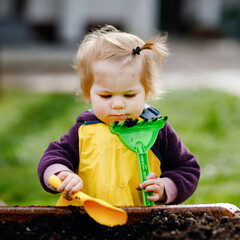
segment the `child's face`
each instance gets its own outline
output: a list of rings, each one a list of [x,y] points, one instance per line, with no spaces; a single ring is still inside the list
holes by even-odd
[[[94,82],[90,90],[90,94],[89,101],[91,102],[93,110],[95,114],[100,120],[109,125],[115,121],[121,122],[128,118],[135,118],[139,117],[142,112],[144,108],[144,104],[146,99],[146,95],[145,90],[143,86],[140,82],[140,73],[135,69],[131,66],[127,66],[121,70],[117,63],[110,63],[109,60],[102,60],[95,63],[93,67],[94,78]]]

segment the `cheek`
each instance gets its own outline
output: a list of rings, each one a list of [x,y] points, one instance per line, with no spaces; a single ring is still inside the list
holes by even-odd
[[[129,106],[129,109],[127,109],[133,113],[133,114],[138,116],[141,115],[142,112],[144,108],[145,100],[144,98],[140,98],[136,99],[137,100],[131,102],[128,106]]]
[[[98,100],[98,96],[95,94],[90,92],[88,99],[91,104],[94,105],[98,103],[99,101]]]
[[[97,101],[99,100],[95,98],[91,98],[91,102],[92,106],[94,109],[98,109],[101,105],[99,101]]]
[[[102,101],[98,101],[100,100],[96,98],[96,99],[93,98],[91,103],[92,105],[92,107],[96,115],[104,115],[106,111],[107,108],[105,103]]]
[[[136,103],[136,108],[137,108],[139,113],[141,114],[144,108],[146,97],[147,96],[143,93],[141,97],[140,95],[140,97]]]

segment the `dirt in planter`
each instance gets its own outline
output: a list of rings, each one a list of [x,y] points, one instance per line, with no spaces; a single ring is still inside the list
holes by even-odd
[[[175,240],[182,239],[186,240],[191,239],[232,239],[230,240],[240,239],[240,219],[224,216],[219,219],[215,218],[211,213],[199,212],[194,213],[188,212],[177,214],[170,213],[165,210],[161,210],[155,213],[149,218],[143,219],[131,225],[117,226],[112,228],[104,226],[98,224],[85,214],[73,209],[73,213],[72,216],[62,216],[58,218],[55,217],[39,216],[30,221],[23,223],[9,221],[0,223],[0,239],[6,239],[11,240],[22,239],[26,240],[31,239],[47,240],[89,239],[93,240],[114,239],[145,240],[162,239],[166,240],[173,239]]]

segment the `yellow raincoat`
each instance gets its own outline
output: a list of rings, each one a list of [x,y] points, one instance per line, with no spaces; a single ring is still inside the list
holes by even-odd
[[[104,200],[115,206],[143,206],[142,192],[135,189],[140,183],[140,178],[136,153],[132,152],[123,145],[116,135],[110,133],[109,126],[101,122],[93,124],[83,124],[79,129],[79,163],[78,174],[83,181],[83,187],[82,191],[92,197]],[[155,172],[159,177],[161,174],[160,161],[150,149],[148,155],[150,172]],[[68,201],[61,196],[57,205],[79,205],[79,202],[75,200]]]

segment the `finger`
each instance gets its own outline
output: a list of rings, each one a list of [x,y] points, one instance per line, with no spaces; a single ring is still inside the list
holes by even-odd
[[[152,195],[154,196],[148,196],[147,199],[151,201],[158,201],[159,199],[159,195],[157,194]]]
[[[66,200],[71,201],[73,199],[66,193],[64,193],[63,196]]]
[[[83,182],[81,178],[77,175],[75,174],[71,174],[64,180],[68,183],[67,184],[65,187],[64,192],[65,192],[71,195],[80,190],[83,188]],[[69,179],[70,179],[70,181],[66,181]]]
[[[83,186],[83,185],[82,181],[78,181],[71,189],[69,192],[70,196],[71,195],[81,190],[82,190]]]
[[[67,183],[65,187],[64,192],[66,192],[70,194],[71,194],[70,192],[72,189],[74,187],[78,184],[79,180],[80,179],[75,176],[71,176],[73,175],[69,176],[65,179],[66,183]]]
[[[66,188],[69,183],[70,183],[71,179],[72,179],[70,175],[67,175],[61,184],[57,189],[57,190],[61,192],[64,191],[66,192]]]
[[[149,179],[151,180],[147,180],[139,185],[140,189],[145,188],[150,185],[154,185],[154,184],[158,185],[159,184],[157,179]]]
[[[141,189],[141,184],[139,184],[136,188],[137,190],[141,190],[142,188]]]
[[[155,179],[159,178],[158,177],[155,173],[152,172],[150,173],[146,176],[146,180]]]
[[[56,175],[60,178],[58,179],[61,179],[63,182],[68,175],[70,173],[68,172],[63,171],[58,174]]]
[[[152,186],[147,186],[149,187],[145,188],[145,192],[153,192],[154,200],[152,201],[156,201],[162,199],[160,200],[164,200],[165,198],[164,192],[164,188],[160,186],[156,185],[150,185]]]
[[[153,192],[157,194],[160,192],[159,186],[155,185],[150,185],[146,187],[145,190],[146,194],[148,192]]]

